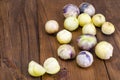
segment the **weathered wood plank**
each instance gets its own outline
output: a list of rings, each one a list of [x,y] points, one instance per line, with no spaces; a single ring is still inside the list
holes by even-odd
[[[119,5],[120,2],[118,0],[112,1],[113,0],[109,1],[106,1],[106,8],[107,6],[106,12],[106,16],[108,20],[108,21],[112,22],[115,26],[116,30],[114,34],[110,36],[105,36],[105,39],[111,43],[114,47],[114,52],[113,56],[110,60],[106,61],[105,62],[108,72],[110,79],[111,80],[120,80],[120,75],[119,77],[120,73],[120,65],[119,67],[120,63],[120,59],[119,61],[120,57],[120,36],[119,38],[120,34],[120,27],[119,29],[120,25],[120,22],[119,24],[120,19],[120,15],[119,17],[120,12],[119,7],[120,9],[120,3]]]
[[[2,1],[1,10],[2,11],[1,13],[3,24],[2,26],[1,24],[1,29],[3,26],[4,31],[4,35],[0,34],[3,36],[4,36],[4,41],[3,39],[4,47],[2,57],[3,58],[1,62],[2,62],[2,68],[1,68],[4,73],[3,75],[6,75],[6,77],[4,76],[5,77],[1,80],[7,80],[7,78],[10,80],[29,80],[33,79],[28,73],[28,65],[29,61],[34,60],[39,63],[39,43],[37,27],[38,27],[37,22],[37,9],[36,0],[33,1],[33,0],[26,1],[22,0],[5,0],[7,1]],[[36,78],[34,78],[34,80],[40,80],[40,77]],[[12,75],[7,75],[7,74],[11,74]],[[5,70],[7,71],[4,71]]]

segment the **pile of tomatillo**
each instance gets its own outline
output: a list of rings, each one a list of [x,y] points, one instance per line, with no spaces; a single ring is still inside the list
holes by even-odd
[[[64,29],[63,29],[59,31],[59,25],[57,21],[55,20],[50,20],[45,23],[45,30],[48,34],[52,34],[57,33],[56,35],[57,41],[61,44],[58,48],[57,50],[57,54],[61,59],[66,60],[72,59],[76,58],[76,63],[81,67],[85,68],[91,66],[94,60],[93,57],[92,52],[91,54],[90,50],[95,47],[95,53],[98,58],[106,60],[111,58],[113,54],[113,48],[112,44],[106,41],[102,41],[98,42],[96,36],[97,32],[96,28],[101,28],[102,33],[106,35],[110,35],[114,33],[115,32],[115,28],[113,24],[110,22],[106,21],[106,19],[104,15],[100,13],[96,14],[95,13],[95,7],[91,4],[87,2],[84,2],[80,4],[78,8],[75,4],[68,4],[63,7],[63,14],[65,18],[64,23]],[[50,74],[54,74],[60,71],[60,66],[57,60],[56,60],[54,61],[53,61],[51,65],[48,65],[52,62],[50,61],[48,61],[44,67],[39,66],[39,65],[32,61],[29,65],[29,73],[33,76],[35,76],[34,73],[37,74],[39,74],[39,73],[43,75],[46,72]],[[76,51],[75,51],[74,47],[69,44],[71,42],[72,38],[72,32],[76,30],[79,26],[82,27],[82,35],[79,36],[77,40],[78,47],[80,48],[80,51],[78,55],[76,55]],[[32,69],[36,68],[33,72]],[[40,76],[42,75],[38,75]],[[54,60],[53,58],[52,59]],[[53,63],[54,62],[56,63]],[[36,64],[36,67],[35,66]],[[34,68],[33,67],[34,65]],[[55,72],[52,72],[53,71]]]

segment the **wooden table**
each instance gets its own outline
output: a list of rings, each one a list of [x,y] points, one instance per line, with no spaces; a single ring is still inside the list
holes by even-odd
[[[0,80],[120,80],[120,27],[120,0],[0,0]],[[115,33],[109,36],[103,35],[100,29],[101,28],[97,28],[97,33],[96,37],[98,38],[98,42],[104,40],[108,41],[109,42],[114,46],[114,50],[113,57],[110,59],[105,61],[98,58],[96,56],[93,49],[94,62],[91,67],[84,69],[77,66],[75,59],[66,61],[60,59],[57,55],[57,49],[60,45],[56,39],[56,34],[52,35],[49,35],[45,32],[44,27],[46,21],[52,19],[59,21],[60,29],[62,31],[63,27],[64,18],[62,14],[62,7],[67,4],[70,3],[76,4],[78,7],[81,2],[86,1],[91,3],[95,6],[96,10],[96,13],[101,13],[105,15],[106,19],[106,20],[111,22],[115,25],[116,29]],[[61,69],[59,73],[55,75],[51,75],[45,74],[44,76],[36,78],[30,76],[27,71],[28,67],[28,63],[32,60],[33,60],[41,64],[48,58],[52,56],[56,58],[59,62],[61,67]],[[73,36],[73,38],[70,44],[75,47],[76,53],[78,54],[80,50],[79,50],[77,45],[76,40],[81,34],[81,28],[79,27],[76,31],[72,32]]]

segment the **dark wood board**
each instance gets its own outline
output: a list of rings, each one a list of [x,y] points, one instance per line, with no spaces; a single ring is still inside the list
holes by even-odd
[[[120,9],[119,11],[120,5],[120,1],[118,0],[0,0],[0,80],[80,80],[120,80],[120,27]],[[52,35],[50,35],[46,33],[44,28],[46,21],[53,19],[54,20],[58,21],[61,31],[64,27],[63,28],[64,17],[62,11],[63,6],[69,3],[76,4],[78,7],[80,3],[85,2],[85,1],[90,3],[94,5],[96,9],[96,13],[101,13],[106,16],[106,20],[112,22],[115,26],[116,30],[115,33],[109,36],[103,35],[100,29],[101,28],[97,28],[97,34],[96,36],[98,40],[98,42],[104,40],[105,40],[111,43],[114,47],[114,51],[113,56],[111,59],[107,60],[102,60],[98,58],[97,57],[94,52],[94,49],[93,52],[94,62],[91,67],[84,69],[85,68],[80,68],[76,63],[75,59],[66,61],[60,59],[57,55],[57,50],[60,45],[57,40],[56,38],[56,34]],[[60,72],[54,75],[45,74],[45,75],[36,78],[29,75],[28,72],[28,65],[31,60],[33,60],[43,65],[44,61],[50,57],[54,57],[59,61],[61,68]],[[73,36],[72,40],[70,44],[75,47],[76,53],[77,55],[80,51],[77,45],[76,39],[81,35],[81,27],[78,28],[78,29],[72,32]]]

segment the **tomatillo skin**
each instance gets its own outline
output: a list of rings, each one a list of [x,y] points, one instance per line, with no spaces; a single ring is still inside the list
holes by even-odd
[[[91,16],[93,16],[95,13],[95,9],[93,5],[87,2],[82,2],[84,3],[81,3],[79,7],[80,11],[80,13],[86,13],[90,15]]]
[[[31,76],[38,77],[44,75],[46,71],[41,65],[34,61],[30,61],[29,65],[28,66],[28,72]]]
[[[70,43],[70,42],[72,39],[72,33],[67,30],[64,29],[60,31],[57,33],[57,39],[60,44],[65,44]]]
[[[92,64],[94,60],[93,61],[93,57],[92,53],[91,53],[87,51],[82,51],[77,55],[76,60],[77,64],[81,67],[86,68],[92,65]]]
[[[109,57],[112,57],[113,53],[113,47],[109,42],[105,41],[102,41],[98,43],[95,48],[95,54],[96,54],[98,58],[106,60],[111,58]]]
[[[82,34],[87,34],[96,35],[96,30],[95,26],[91,23],[87,23],[89,24],[84,25],[82,29]]]
[[[79,23],[77,18],[75,17],[67,17],[64,22],[64,28],[70,31],[74,31],[75,30],[79,27]]]
[[[104,15],[102,14],[95,14],[92,18],[92,20],[93,24],[97,27],[101,27],[102,25],[106,20]]]
[[[114,33],[115,32],[115,28],[113,24],[110,22],[107,22],[103,23],[103,24],[101,28],[103,34],[110,35]]]
[[[57,21],[53,20],[50,20],[46,22],[45,25],[45,30],[48,34],[52,34],[58,32],[59,28],[59,25]]]
[[[83,50],[89,50],[94,47],[97,43],[97,40],[95,36],[90,34],[84,34],[86,35],[81,35],[77,40],[78,47]]]
[[[82,27],[86,24],[91,23],[91,18],[87,13],[83,13],[78,16],[79,25]]]
[[[55,59],[57,58],[51,57],[47,59],[46,59],[44,63],[44,68],[45,68],[47,73],[50,74],[55,74],[59,72],[60,70],[60,66],[57,60]]]
[[[66,44],[62,44],[64,45],[60,45],[57,51],[58,56],[62,59],[65,60],[71,59],[75,58],[76,55],[74,47],[70,46],[72,45]]]
[[[80,12],[78,7],[76,5],[72,4],[68,4],[64,6],[63,9],[63,14],[65,18],[70,17],[70,16],[77,17],[78,16]]]

